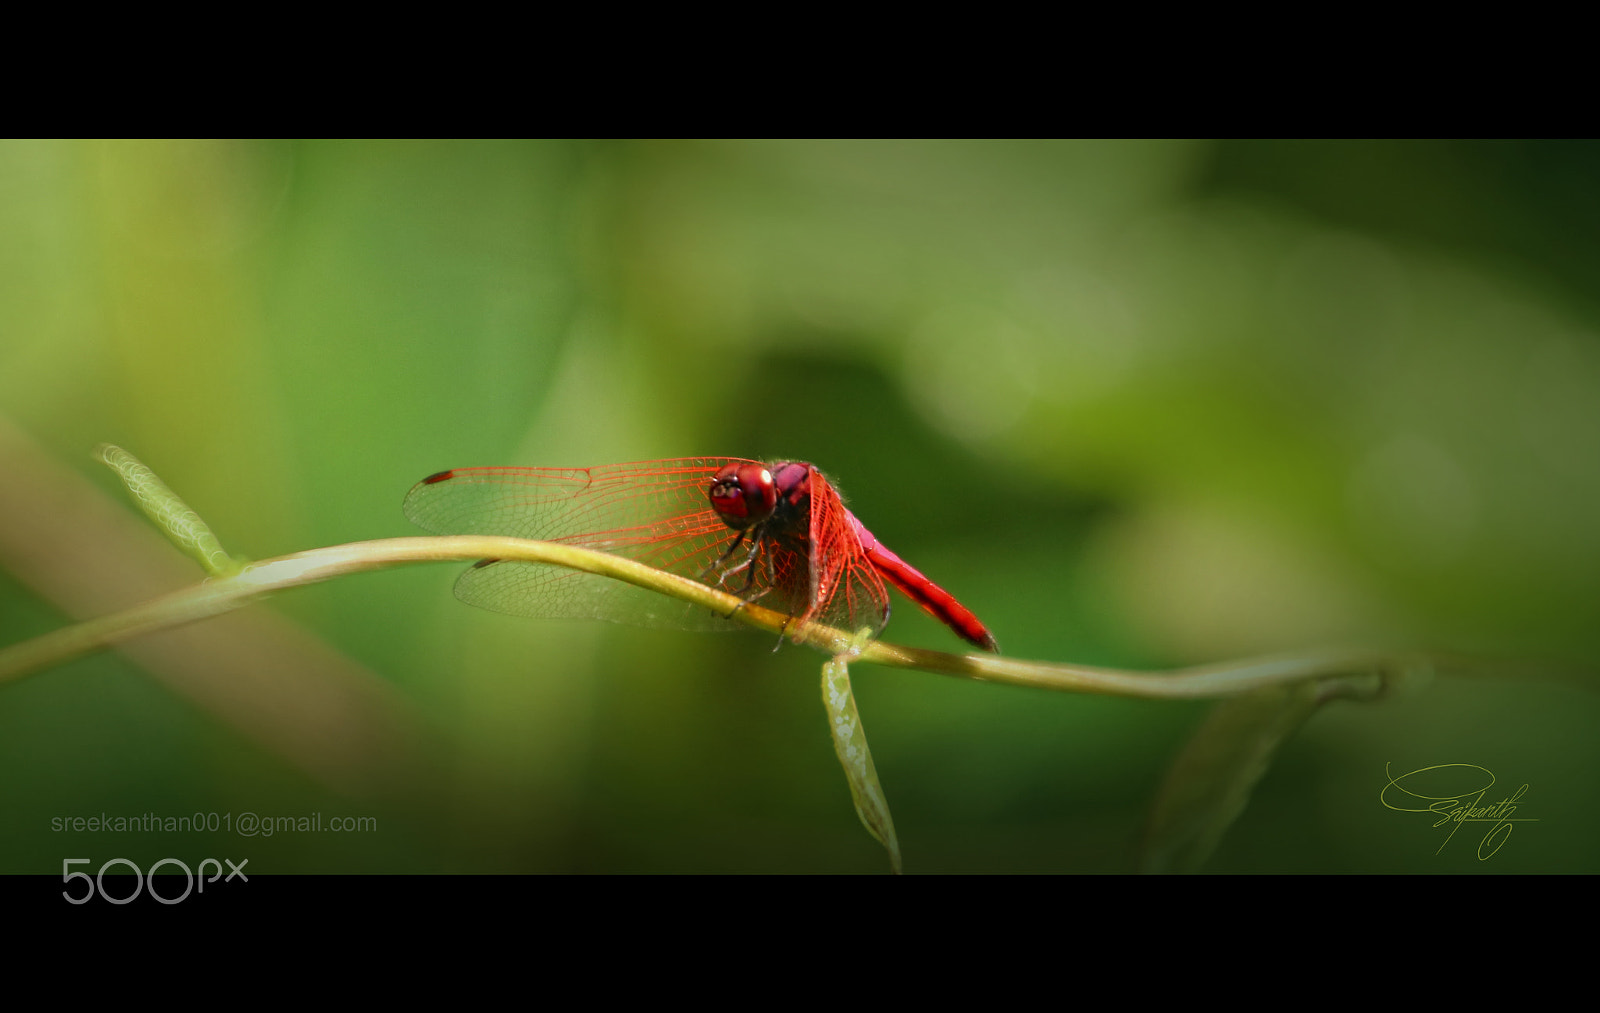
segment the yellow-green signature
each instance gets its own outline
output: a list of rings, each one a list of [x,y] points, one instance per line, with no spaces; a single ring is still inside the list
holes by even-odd
[[[1478,846],[1478,859],[1485,861],[1499,851],[1511,835],[1515,823],[1538,822],[1537,818],[1513,816],[1529,786],[1525,784],[1498,802],[1485,802],[1484,798],[1496,781],[1495,775],[1486,768],[1471,764],[1445,764],[1428,766],[1395,777],[1386,762],[1385,770],[1388,782],[1379,794],[1383,806],[1395,811],[1425,813],[1435,816],[1434,828],[1450,825],[1450,831],[1436,853],[1440,853],[1464,824],[1471,823],[1492,824]]]

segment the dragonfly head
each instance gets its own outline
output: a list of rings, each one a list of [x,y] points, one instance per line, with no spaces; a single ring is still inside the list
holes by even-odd
[[[712,507],[723,521],[732,529],[741,530],[760,524],[770,518],[777,504],[778,490],[773,474],[765,466],[755,463],[736,463],[727,465],[716,474],[709,489],[709,496]]]

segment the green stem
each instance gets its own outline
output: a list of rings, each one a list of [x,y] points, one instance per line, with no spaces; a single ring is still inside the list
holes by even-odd
[[[563,566],[626,581],[739,619],[748,624],[834,654],[859,650],[860,661],[1045,689],[1150,698],[1225,697],[1267,686],[1335,676],[1378,676],[1378,692],[1396,678],[1447,662],[1439,656],[1366,652],[1321,652],[1149,673],[974,655],[958,655],[875,642],[862,646],[849,634],[813,624],[798,628],[793,618],[749,603],[711,587],[613,555],[558,544],[489,536],[392,538],[323,548],[254,563],[235,575],[218,577],[117,614],[79,624],[0,650],[0,683],[140,635],[167,629],[230,611],[269,593],[346,575],[411,563],[503,559]],[[1448,667],[1470,666],[1474,674],[1495,674],[1480,663],[1455,660]]]
[[[418,562],[506,559],[559,565],[624,580],[726,613],[735,612],[778,633],[784,616],[741,603],[738,598],[689,580],[604,553],[550,543],[486,536],[403,538],[353,543],[308,551],[252,564],[233,576],[218,577],[116,614],[73,626],[0,650],[0,683],[140,635],[175,627],[233,610],[270,593],[341,576]]]

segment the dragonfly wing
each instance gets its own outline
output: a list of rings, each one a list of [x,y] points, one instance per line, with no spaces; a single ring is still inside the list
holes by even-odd
[[[618,580],[555,566],[505,561],[488,561],[466,570],[457,580],[453,590],[460,601],[491,611],[550,619],[600,619],[637,626],[702,631],[735,630],[740,625],[699,607]]]
[[[812,467],[810,477],[810,509],[811,601],[816,602],[807,618],[852,634],[866,628],[877,637],[889,621],[890,607],[886,586],[869,560],[856,532],[858,528],[838,493],[827,479]]]
[[[711,509],[707,495],[712,477],[731,459],[680,459],[569,469],[491,467],[452,470],[427,478],[408,493],[403,510],[415,524],[439,534],[486,534],[550,541],[612,553],[698,580],[727,552],[737,535]],[[505,561],[476,565],[457,580],[456,595],[471,605],[510,614],[551,618],[607,619],[637,625],[695,629],[733,628],[719,617],[615,580],[556,567]]]

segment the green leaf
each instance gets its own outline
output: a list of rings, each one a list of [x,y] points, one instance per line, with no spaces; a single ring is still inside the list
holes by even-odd
[[[242,564],[229,556],[206,523],[147,467],[132,454],[114,445],[104,444],[97,449],[97,457],[117,473],[144,513],[177,545],[197,560],[213,576],[233,575],[241,570]]]
[[[901,855],[889,808],[880,785],[852,693],[848,669],[849,653],[834,656],[822,668],[822,692],[836,753],[846,773],[857,815],[868,832],[887,849],[894,874],[903,873]]]
[[[1245,809],[1252,791],[1270,765],[1278,749],[1315,710],[1322,698],[1315,680],[1285,685],[1268,686],[1218,703],[1198,729],[1170,769],[1152,813],[1141,858],[1141,871],[1150,873],[1195,872],[1210,856],[1228,828]]]

